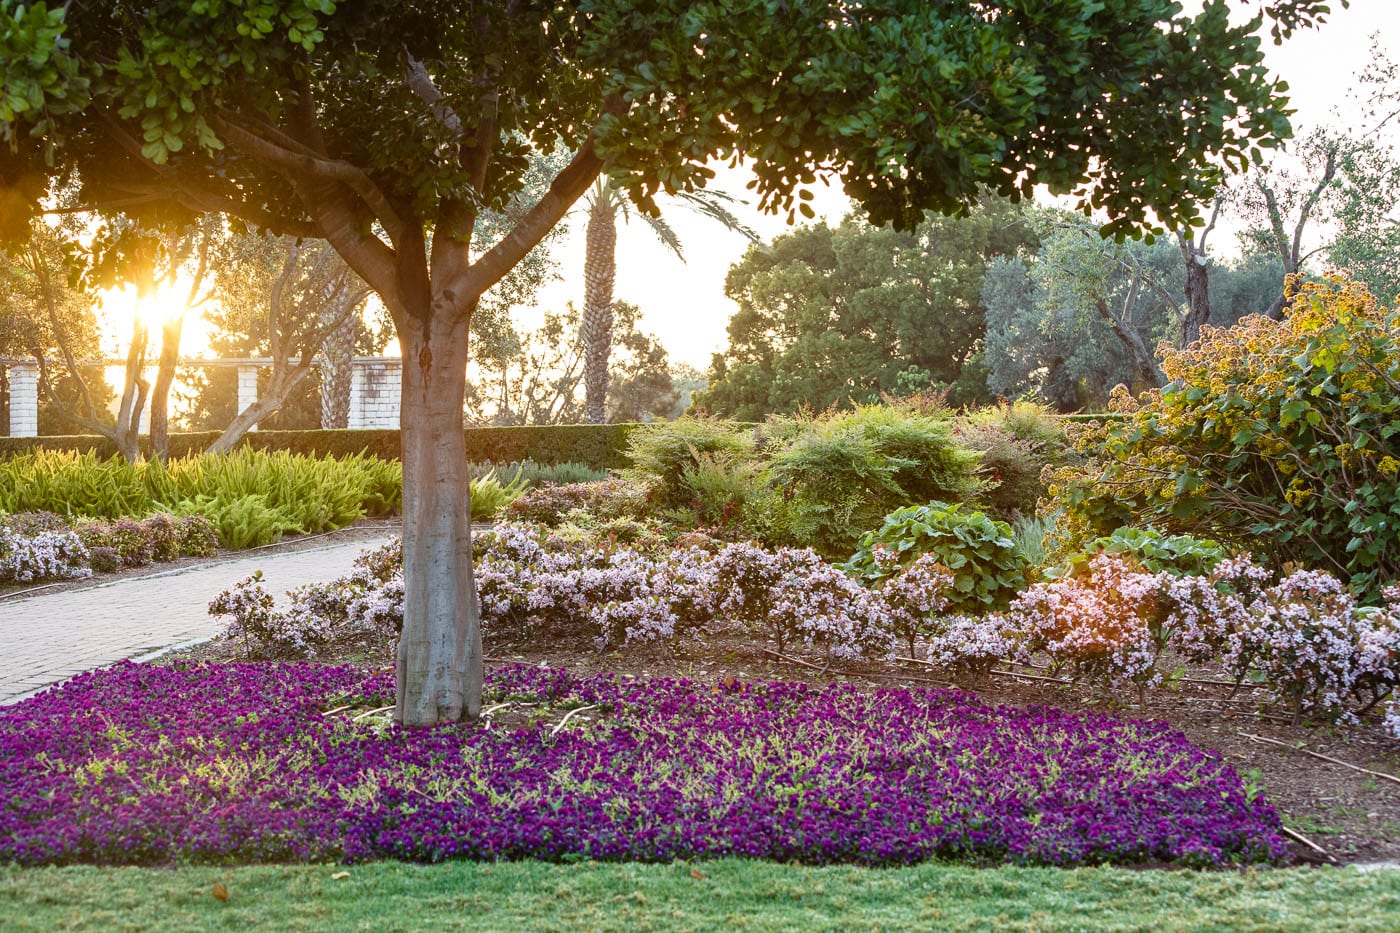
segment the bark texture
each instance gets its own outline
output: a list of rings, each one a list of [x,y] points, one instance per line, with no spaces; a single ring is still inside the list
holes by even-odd
[[[483,676],[481,637],[472,562],[469,485],[462,407],[470,318],[464,317],[448,326],[447,333],[430,333],[428,326],[402,333],[405,361],[402,396],[404,616],[396,663],[397,686],[395,719],[406,727],[475,718],[480,711]]]
[[[321,427],[327,429],[342,429],[348,427],[348,420],[355,339],[358,325],[355,319],[347,319],[331,330],[322,346],[320,364],[321,386]],[[327,308],[326,317],[331,312]]]
[[[606,422],[606,399],[610,381],[609,360],[611,351],[613,316],[613,296],[616,268],[616,205],[613,194],[606,184],[595,186],[590,205],[586,242],[584,307],[581,325],[581,336],[584,347],[585,419],[588,423],[600,424]]]

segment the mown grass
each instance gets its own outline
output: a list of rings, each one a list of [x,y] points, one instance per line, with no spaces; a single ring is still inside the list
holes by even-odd
[[[155,930],[178,929],[411,930],[431,928],[519,931],[552,930],[907,930],[911,929],[1084,930],[1394,930],[1400,915],[1400,871],[1313,870],[1309,869],[1220,872],[1005,868],[986,869],[930,864],[905,869],[811,868],[731,859],[690,864],[518,863],[418,865],[388,862],[351,866],[327,865],[162,869],[71,867],[35,869],[0,867],[0,927],[7,930],[91,928]],[[226,902],[213,897],[215,882],[225,886]]]

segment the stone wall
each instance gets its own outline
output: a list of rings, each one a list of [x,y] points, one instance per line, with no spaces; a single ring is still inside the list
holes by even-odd
[[[400,409],[402,362],[399,358],[372,357],[356,357],[352,364],[350,409],[347,427],[365,429],[398,428],[400,424]],[[33,437],[38,435],[38,367],[36,363],[19,359],[0,360],[0,366],[8,372],[9,394],[9,416],[8,435],[14,437]],[[183,360],[180,365],[236,365],[238,378],[238,410],[242,411],[258,398],[257,368],[270,364],[269,360]]]
[[[400,423],[402,361],[394,358],[355,358],[352,370],[349,413],[347,427],[351,429],[398,428]]]

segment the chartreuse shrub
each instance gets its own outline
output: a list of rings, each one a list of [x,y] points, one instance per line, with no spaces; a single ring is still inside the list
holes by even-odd
[[[857,549],[844,568],[872,585],[925,555],[931,555],[952,574],[954,580],[947,599],[950,610],[971,615],[1005,607],[1025,583],[1026,560],[1017,547],[1010,526],[959,505],[934,501],[925,505],[905,507],[889,514],[878,528],[862,536]]]
[[[1400,312],[1380,306],[1361,284],[1336,276],[1325,281],[1291,286],[1291,301],[1281,323],[1255,316],[1228,330],[1207,328],[1196,345],[1167,352],[1161,364],[1170,384],[1134,400],[1120,395],[1114,400],[1125,419],[1088,426],[1077,443],[1092,458],[1084,468],[1060,472],[1053,489],[1066,508],[1069,534],[1082,542],[1127,524],[1152,525],[1169,532],[1195,534],[1245,546],[1276,564],[1291,562],[1335,572],[1369,600],[1400,570]]]
[[[205,514],[218,529],[224,544],[235,548],[276,541],[286,531],[313,533],[344,526],[366,515],[389,515],[400,506],[403,473],[400,464],[359,454],[337,459],[320,459],[284,452],[268,452],[245,448],[226,455],[133,464],[118,458],[101,459],[97,454],[38,450],[0,463],[0,510],[15,512],[50,511],[67,517],[117,521],[162,512],[184,515]]]
[[[980,487],[973,475],[978,455],[958,445],[945,418],[891,406],[870,406],[812,421],[791,442],[773,454],[766,473],[767,485],[778,494],[759,504],[752,521],[761,529],[768,523],[764,537],[771,543],[809,546],[826,556],[850,553],[862,531],[876,526],[884,516],[900,506],[932,500],[955,501],[973,497]]]
[[[648,503],[658,509],[688,508],[695,504],[695,491],[687,477],[702,465],[718,468],[752,459],[755,454],[752,436],[730,423],[701,417],[684,417],[671,422],[641,427],[629,435],[627,452],[631,465],[620,472],[624,478],[647,489]]]
[[[492,469],[480,475],[474,475],[470,482],[470,509],[472,521],[483,521],[492,519],[499,515],[505,507],[518,498],[525,491],[526,483],[521,470],[517,470],[504,484],[496,471]]]
[[[978,476],[986,485],[977,497],[977,504],[995,518],[1009,522],[1034,515],[1047,490],[1042,478],[1046,467],[1062,467],[1080,459],[1071,446],[1064,425],[1059,416],[1046,407],[1031,402],[1020,401],[973,410],[954,422],[954,435],[958,442],[978,453]]]

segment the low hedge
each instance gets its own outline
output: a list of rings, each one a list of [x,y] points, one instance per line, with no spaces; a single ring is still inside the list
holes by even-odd
[[[469,461],[511,462],[529,459],[544,464],[583,462],[596,469],[611,469],[626,466],[627,437],[637,424],[569,425],[468,428],[465,433]],[[245,435],[241,445],[272,451],[285,450],[315,456],[344,456],[364,452],[385,459],[400,459],[401,449],[398,429],[342,429],[338,430],[256,431]],[[28,438],[0,437],[0,459],[37,449],[68,450],[111,456],[117,453],[115,445],[99,435],[54,435]],[[172,458],[198,455],[219,436],[219,432],[172,433],[169,453]]]

